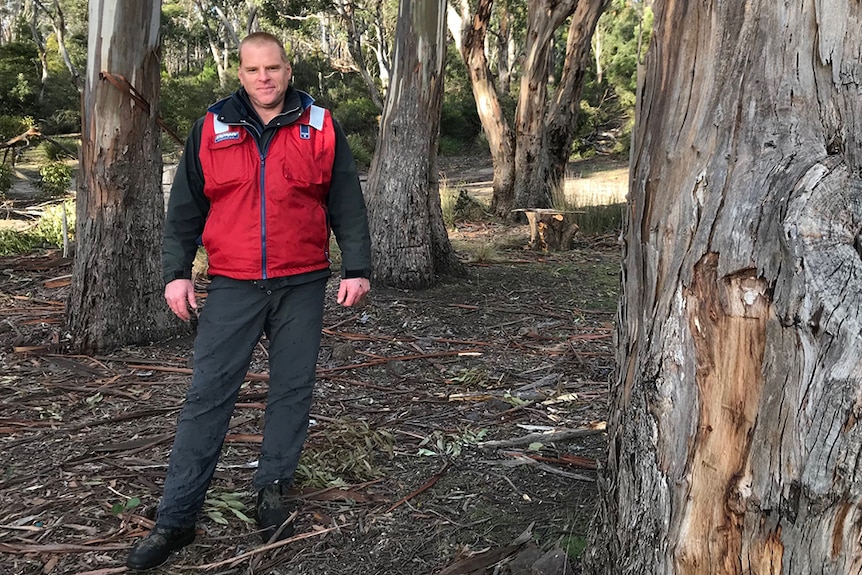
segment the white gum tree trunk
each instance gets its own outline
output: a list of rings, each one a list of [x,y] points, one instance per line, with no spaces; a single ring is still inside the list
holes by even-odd
[[[150,341],[178,330],[178,322],[171,322],[163,296],[160,253],[164,216],[164,203],[161,185],[160,133],[157,124],[159,96],[159,26],[160,4],[157,0],[120,1],[122,0],[90,1],[89,19],[88,66],[83,102],[82,143],[76,211],[77,215],[76,252],[68,308],[67,327],[76,350],[88,352],[113,348],[123,344]],[[103,72],[109,73],[117,84],[112,83]],[[133,99],[133,94],[139,95],[143,102]]]
[[[668,0],[655,2],[655,30],[641,83],[631,161],[631,184],[624,244],[618,350],[619,372],[611,393],[610,446],[595,536],[585,558],[586,573],[679,574],[854,574],[862,571],[862,263],[862,3],[855,0],[807,0],[800,2]]]
[[[420,289],[432,286],[444,275],[464,275],[464,269],[451,246],[443,219],[437,170],[437,150],[443,91],[443,67],[445,55],[445,0],[400,0],[392,78],[387,95],[378,140],[378,147],[372,162],[366,188],[375,282],[388,286],[409,289]]]

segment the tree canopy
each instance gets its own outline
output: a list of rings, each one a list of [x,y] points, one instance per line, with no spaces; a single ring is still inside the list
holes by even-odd
[[[395,0],[327,1],[263,0],[166,0],[161,7],[161,114],[169,127],[183,137],[208,104],[235,89],[236,41],[251,30],[266,29],[282,37],[294,60],[295,83],[332,110],[349,135],[351,147],[361,164],[369,165],[376,143],[379,117],[389,80],[397,9]],[[0,138],[8,139],[35,123],[46,133],[72,133],[80,130],[80,71],[86,68],[87,0],[2,0],[0,10]],[[632,113],[639,29],[649,29],[642,2],[615,0],[597,28],[596,64],[588,70],[581,103],[582,115],[574,148],[579,153],[610,152],[617,141],[623,142],[615,151],[623,151]],[[494,3],[488,26],[488,66],[498,87],[502,114],[513,122],[523,58],[529,1],[506,0]],[[452,51],[446,61],[446,78],[439,147],[443,155],[487,150],[466,69],[449,38]],[[556,49],[551,77],[560,78],[564,55]],[[565,46],[566,30],[560,29],[555,36],[554,46]]]

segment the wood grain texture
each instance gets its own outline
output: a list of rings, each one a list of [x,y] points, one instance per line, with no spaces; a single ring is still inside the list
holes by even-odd
[[[619,327],[619,373],[612,391],[611,442],[596,535],[586,561],[589,573],[785,573],[847,574],[862,570],[860,528],[862,431],[857,423],[862,405],[862,266],[858,239],[862,225],[862,6],[857,1],[827,0],[786,3],[656,1],[655,31],[639,89],[623,262],[623,291]]]

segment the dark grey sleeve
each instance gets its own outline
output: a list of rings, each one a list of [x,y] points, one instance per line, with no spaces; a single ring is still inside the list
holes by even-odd
[[[355,161],[342,128],[333,119],[336,135],[335,158],[333,167],[331,184],[327,207],[331,227],[342,254],[342,265],[341,274],[342,278],[371,277],[371,246],[366,205],[363,196]]]
[[[204,193],[204,178],[199,159],[199,149],[203,123],[202,119],[195,123],[186,142],[171,189],[164,229],[162,254],[163,278],[166,284],[176,279],[190,279],[193,262],[209,209],[209,202]]]

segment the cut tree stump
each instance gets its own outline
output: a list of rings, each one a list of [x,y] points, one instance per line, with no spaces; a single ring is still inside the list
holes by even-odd
[[[547,208],[524,208],[512,210],[516,212],[521,212],[526,215],[530,229],[530,240],[525,249],[536,250],[547,252],[566,250],[570,249],[573,237],[579,228],[574,219],[575,214],[585,213],[581,211],[570,211]]]

